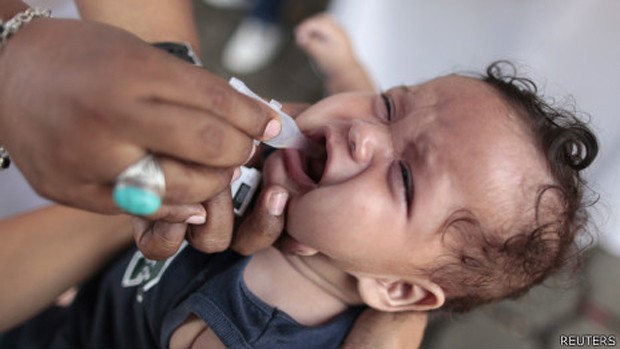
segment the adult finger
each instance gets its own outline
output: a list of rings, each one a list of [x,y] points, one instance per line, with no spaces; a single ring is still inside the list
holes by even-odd
[[[144,255],[149,259],[162,260],[174,255],[180,247],[185,237],[185,233],[188,225],[184,223],[170,223],[162,221],[150,221],[140,218],[134,218],[134,238],[137,246]]]
[[[359,316],[340,349],[366,349],[419,348],[422,341],[428,318],[427,314],[423,312],[382,312],[369,308]]]
[[[235,173],[234,168],[226,169],[209,168],[165,157],[159,156],[155,158],[164,172],[165,188],[162,206],[153,214],[145,218],[152,220],[162,220],[170,222],[182,222],[191,218],[190,224],[199,224],[199,218],[206,216],[204,207],[199,204],[190,204],[196,202],[202,202],[216,195],[228,186]],[[97,191],[98,196],[102,197],[107,205],[106,208],[111,212],[119,211],[113,202],[108,203],[112,197],[112,184],[101,188],[97,186],[91,186],[90,191]]]
[[[263,189],[254,208],[244,220],[236,231],[231,247],[238,252],[244,255],[248,255],[272,245],[276,241],[283,231],[285,223],[285,216],[284,212],[289,196],[288,192],[284,188],[277,186],[274,186]]]
[[[165,192],[164,203],[169,204],[183,204],[201,202],[214,197],[228,186],[234,174],[234,168],[229,168],[221,169],[202,166],[165,157],[157,157],[159,163],[165,176]],[[161,215],[159,215],[150,218],[157,218]]]
[[[194,225],[190,226],[187,236],[187,241],[195,248],[206,253],[221,252],[229,247],[233,232],[234,218],[230,188],[225,189],[204,203],[207,214],[207,219],[205,224],[201,225]]]
[[[153,102],[139,109],[135,108],[129,115],[121,132],[123,137],[151,151],[207,166],[226,167],[239,166],[246,160],[253,148],[253,139],[230,123],[225,118],[193,108],[161,102]],[[144,113],[148,113],[148,118],[140,118]]]
[[[285,233],[280,236],[275,244],[276,247],[283,252],[302,256],[311,256],[319,252],[318,250],[306,245],[301,243],[293,238],[288,234]]]
[[[180,62],[173,63],[170,58],[169,70],[162,78],[163,82],[158,90],[158,98],[165,101],[171,101],[219,116],[253,138],[262,139],[269,122],[277,118],[277,114],[265,105],[237,92],[223,79],[203,69]]]
[[[202,204],[188,204],[168,205],[164,204],[154,215],[147,217],[151,221],[159,220],[171,223],[185,223],[194,225],[199,224],[204,224],[206,221],[206,211]]]

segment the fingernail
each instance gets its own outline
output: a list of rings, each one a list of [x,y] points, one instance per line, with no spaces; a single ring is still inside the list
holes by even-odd
[[[303,245],[301,244],[295,249],[294,254],[296,254],[302,256],[310,256],[314,255],[318,253],[318,250],[317,250],[306,245]]]
[[[195,215],[190,217],[185,220],[185,223],[195,225],[200,225],[205,223],[206,221],[206,216],[200,215]]]
[[[240,176],[240,169],[238,166],[234,171],[232,178],[230,182],[231,183],[235,182]]]
[[[279,121],[277,120],[271,120],[267,125],[264,132],[263,137],[265,139],[270,139],[276,136],[280,133],[281,126]]]
[[[279,193],[274,193],[270,195],[268,202],[268,209],[269,213],[273,216],[281,216],[284,211],[285,206],[288,199],[288,192],[277,192]]]

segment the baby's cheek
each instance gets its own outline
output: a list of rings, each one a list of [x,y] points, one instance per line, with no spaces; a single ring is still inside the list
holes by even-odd
[[[333,234],[341,228],[343,220],[346,221],[349,216],[345,206],[344,197],[338,195],[321,189],[298,196],[293,196],[288,204],[287,219],[287,228],[295,231],[291,233],[308,234],[308,238],[313,238],[323,234]]]
[[[354,204],[351,210],[347,209],[343,202],[326,198],[322,200],[311,200],[306,196],[291,200],[289,204],[287,215],[287,232],[299,242],[313,248],[338,260],[351,258],[350,254],[354,254],[367,248],[367,244],[374,245],[373,237],[366,229],[367,220]],[[376,231],[377,226],[373,225]]]
[[[287,230],[290,234],[301,242],[314,246],[312,242],[316,239],[321,239],[322,232],[333,230],[328,223],[332,220],[328,215],[328,212],[324,211],[317,202],[308,197],[308,194],[303,196],[291,197],[287,207]]]

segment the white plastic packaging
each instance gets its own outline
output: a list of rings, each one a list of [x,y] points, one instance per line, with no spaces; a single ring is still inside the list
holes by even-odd
[[[314,145],[300,131],[293,118],[281,110],[282,106],[278,101],[272,99],[268,102],[263,99],[247,87],[243,82],[234,77],[229,80],[229,84],[239,92],[247,96],[262,102],[273,110],[277,112],[280,117],[282,128],[280,134],[274,138],[263,142],[264,143],[275,148],[311,149]]]
[[[231,196],[232,194],[234,213],[238,216],[242,216],[250,203],[260,184],[262,175],[258,170],[244,166],[240,166],[240,177],[231,184]]]

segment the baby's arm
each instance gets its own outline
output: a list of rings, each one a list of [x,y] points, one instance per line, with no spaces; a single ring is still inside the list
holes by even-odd
[[[295,35],[297,43],[313,60],[323,75],[328,95],[342,92],[361,91],[375,92],[376,88],[367,71],[356,57],[348,36],[342,27],[328,14],[318,14],[304,21],[296,28]]]

